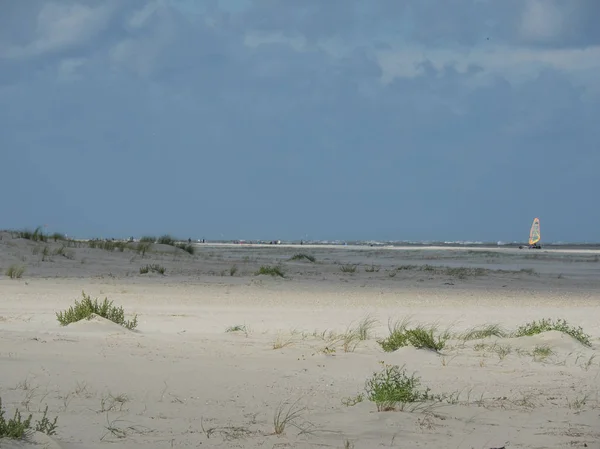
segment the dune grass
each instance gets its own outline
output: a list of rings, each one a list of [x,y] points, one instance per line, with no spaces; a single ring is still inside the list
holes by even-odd
[[[103,303],[99,303],[96,298],[93,302],[89,296],[82,291],[82,302],[75,300],[75,306],[72,306],[67,310],[63,312],[57,312],[56,316],[60,324],[63,326],[86,319],[90,319],[93,315],[97,315],[109,320],[126,328],[132,331],[137,325],[137,315],[131,320],[125,320],[123,308],[114,306],[112,301],[108,301],[106,297]]]
[[[316,258],[314,256],[304,253],[297,253],[290,258],[290,261],[303,260],[307,260],[310,262],[314,263],[316,262]]]
[[[192,244],[180,242],[178,244],[177,242],[174,246],[185,251],[191,255],[194,255],[195,251],[195,247]]]
[[[366,381],[365,386],[366,395],[369,400],[375,403],[378,411],[390,411],[400,409],[402,411],[407,403],[423,402],[431,398],[430,389],[420,390],[420,378],[413,374],[408,376],[405,368],[397,365],[388,365],[386,364],[380,372],[376,372]]]
[[[7,276],[11,279],[20,279],[24,273],[25,272],[25,268],[24,266],[16,265],[12,264],[14,265],[9,266],[5,272],[6,276]]]
[[[519,327],[511,336],[516,337],[531,336],[550,331],[558,331],[569,335],[584,345],[588,347],[592,346],[590,335],[585,333],[581,327],[577,327],[571,326],[565,319],[558,319],[554,320],[550,319],[540,319],[542,320],[529,322]]]
[[[384,351],[388,352],[392,352],[402,347],[411,346],[420,349],[428,349],[437,352],[441,351],[445,347],[446,343],[450,336],[447,332],[439,334],[436,326],[428,326],[418,325],[410,329],[408,320],[394,322],[393,326],[390,321],[388,326],[390,334],[387,338],[378,341]]]
[[[48,236],[44,233],[42,227],[38,226],[33,232],[26,230],[20,231],[18,234],[19,237],[25,239],[38,242],[45,242],[48,240]]]
[[[266,265],[268,266],[261,266],[257,272],[256,271],[255,275],[268,275],[276,277],[277,276],[284,278],[285,274],[282,268],[278,266],[270,266]]]
[[[157,264],[149,264],[144,266],[140,267],[140,271],[139,269],[140,274],[146,274],[150,272],[154,273],[158,273],[162,275],[164,275],[166,271],[165,267],[162,266]]]
[[[504,338],[508,336],[508,333],[498,324],[485,324],[485,325],[474,327],[459,336],[460,339],[464,341],[472,340],[481,339],[492,337]]]

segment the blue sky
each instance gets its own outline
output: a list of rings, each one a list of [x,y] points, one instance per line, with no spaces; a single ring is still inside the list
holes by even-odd
[[[19,228],[47,224],[50,229],[88,237],[171,233],[183,238],[463,240],[508,241],[525,239],[534,216],[540,217],[545,241],[600,241],[599,179],[600,155],[600,3],[596,0],[377,0],[205,0],[148,0],[24,1],[0,0],[0,132],[2,208],[0,228]]]

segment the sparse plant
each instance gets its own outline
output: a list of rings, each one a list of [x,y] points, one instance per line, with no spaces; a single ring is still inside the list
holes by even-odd
[[[590,335],[585,333],[581,327],[574,327],[568,324],[566,320],[562,319],[553,320],[549,319],[541,319],[543,320],[529,322],[519,327],[512,336],[516,337],[531,336],[544,332],[553,331],[562,332],[574,338],[584,345],[590,347],[592,346]]]
[[[274,426],[274,433],[278,435],[283,434],[288,424],[292,425],[296,423],[295,422],[301,415],[304,412],[305,408],[298,405],[299,399],[290,405],[287,401],[282,402],[276,409],[274,416],[273,422]]]
[[[368,340],[371,334],[372,329],[377,323],[377,319],[374,318],[368,315],[359,322],[357,326],[354,330],[357,335],[359,340],[363,341]]]
[[[413,328],[408,328],[408,321],[404,321],[390,326],[390,335],[385,339],[377,341],[385,352],[392,352],[398,349],[409,345],[419,349],[429,349],[438,352],[444,348],[449,336],[447,333],[436,335],[437,330],[434,326],[428,327],[420,325]]]
[[[165,267],[161,266],[157,264],[151,264],[140,267],[140,271],[139,269],[140,274],[146,274],[150,272],[154,273],[158,273],[162,275],[164,275],[166,271]]]
[[[302,260],[307,260],[310,262],[314,263],[316,262],[316,258],[314,256],[304,253],[297,253],[290,258],[291,261]]]
[[[357,270],[357,265],[355,265],[351,264],[341,265],[340,270],[344,273],[355,273]]]
[[[18,237],[25,239],[38,242],[46,242],[47,240],[47,235],[45,235],[41,226],[39,226],[35,229],[36,230],[32,232],[28,230],[24,230],[18,233]]]
[[[503,338],[507,336],[506,332],[500,325],[496,324],[488,324],[481,326],[472,328],[460,336],[463,341],[481,339],[493,337]]]
[[[552,355],[553,353],[552,349],[547,345],[536,345],[534,349],[533,350],[532,354],[535,360],[543,360]]]
[[[238,325],[240,324],[232,326],[231,326],[226,329],[227,334],[228,333],[235,332],[242,332],[246,334],[248,333],[248,330],[246,326],[244,325]]]
[[[162,244],[169,245],[173,246],[175,243],[175,239],[171,236],[167,234],[160,236],[157,241],[158,244]]]
[[[281,349],[285,347],[289,346],[293,344],[293,340],[291,337],[286,339],[282,338],[282,336],[278,335],[276,339],[273,343],[272,346],[273,350]]]
[[[388,365],[386,364],[381,372],[376,372],[366,381],[365,388],[368,399],[376,404],[378,411],[389,411],[398,409],[403,410],[407,403],[423,402],[431,398],[428,387],[425,391],[419,391],[420,379],[416,376],[407,374],[405,368],[397,365]]]
[[[365,272],[373,273],[374,272],[379,272],[380,268],[379,266],[376,266],[373,264],[370,266],[365,267]]]
[[[233,277],[238,271],[238,267],[236,265],[232,265],[229,270],[229,275]]]
[[[137,315],[131,320],[125,320],[124,315],[124,311],[122,307],[113,306],[113,301],[109,301],[106,297],[103,303],[99,303],[96,298],[93,302],[89,296],[82,291],[83,298],[81,302],[75,300],[75,306],[71,306],[67,311],[55,313],[59,322],[63,326],[85,319],[89,319],[94,315],[100,316],[126,328],[132,331],[137,325]]]
[[[182,243],[179,243],[175,244],[176,247],[185,251],[191,255],[193,255],[195,252],[195,247],[191,244]]]
[[[136,249],[138,254],[141,254],[143,258],[148,251],[150,250],[152,243],[153,242],[139,242]]]
[[[285,275],[281,267],[277,266],[261,266],[257,272],[254,274],[259,275],[269,275],[274,276],[285,277]]]
[[[30,414],[27,418],[23,419],[22,415],[18,409],[16,409],[13,418],[7,420],[5,417],[5,411],[2,404],[2,399],[0,396],[0,439],[4,438],[13,439],[24,439],[32,430],[31,421],[32,423],[32,415]],[[46,406],[41,419],[35,423],[34,430],[49,435],[54,435],[56,432],[58,416],[52,422],[47,416],[48,407]]]
[[[144,236],[140,238],[139,242],[142,243],[155,243],[157,240],[157,238],[153,236]]]
[[[343,398],[341,401],[344,406],[349,407],[353,406],[364,401],[364,394],[362,393],[358,393],[357,395],[350,397]]]
[[[5,273],[10,279],[20,279],[24,273],[25,271],[25,267],[23,266],[16,265],[13,265],[9,266]]]

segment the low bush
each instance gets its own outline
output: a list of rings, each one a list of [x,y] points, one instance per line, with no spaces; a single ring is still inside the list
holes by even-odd
[[[67,311],[55,313],[59,322],[63,326],[86,319],[90,319],[93,315],[97,315],[129,329],[130,330],[134,329],[137,325],[137,314],[131,321],[125,320],[123,308],[114,306],[112,301],[108,301],[107,297],[101,304],[96,298],[93,302],[89,296],[82,291],[83,298],[81,302],[75,300],[75,306],[71,306]]]

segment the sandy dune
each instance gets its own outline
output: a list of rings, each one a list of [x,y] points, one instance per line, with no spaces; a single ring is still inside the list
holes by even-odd
[[[421,448],[600,448],[600,263],[596,252],[441,249],[416,250],[376,248],[197,245],[195,255],[167,245],[155,245],[144,257],[133,249],[107,251],[82,244],[38,243],[16,238],[4,232],[0,245],[0,395],[8,418],[16,408],[38,420],[47,404],[49,417],[58,416],[57,433],[50,438],[39,433],[29,442],[0,441],[0,447],[99,448],[103,447],[152,448]],[[565,334],[555,331],[517,338],[492,337],[466,341],[453,337],[439,353],[409,346],[385,353],[376,340],[388,336],[388,321],[410,317],[415,324],[435,323],[457,335],[477,325],[499,323],[510,332],[530,320],[561,317],[592,336],[591,348]],[[420,377],[422,387],[439,396],[436,400],[406,405],[403,411],[380,412],[367,398],[355,404],[372,374],[381,371],[386,364],[403,366]],[[101,301],[106,297],[125,308],[127,319],[138,314],[138,325],[134,332],[98,317],[61,328],[54,315],[80,299],[82,290]],[[345,346],[341,335],[368,315],[376,320],[368,339]],[[283,403],[283,416],[291,409],[297,416],[280,434],[275,434],[274,416]],[[261,265],[282,265],[286,278],[254,275]],[[10,279],[3,274],[14,263],[26,267],[21,279]],[[165,266],[166,274],[140,274],[140,267],[150,264]],[[289,259],[298,252],[314,255],[316,262]],[[236,325],[241,330],[225,332]]]

